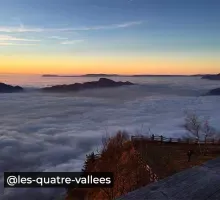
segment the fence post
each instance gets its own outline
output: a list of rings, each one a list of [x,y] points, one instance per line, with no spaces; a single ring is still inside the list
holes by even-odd
[[[198,144],[199,140],[197,139],[194,140],[195,144]]]
[[[153,142],[154,140],[154,134],[152,134],[151,139]]]
[[[161,136],[161,143],[163,143],[163,136],[161,134],[160,138]]]

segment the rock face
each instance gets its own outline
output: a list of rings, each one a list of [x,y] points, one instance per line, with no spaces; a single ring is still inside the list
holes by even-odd
[[[214,95],[212,96],[216,95],[220,95],[220,88],[215,88],[217,89],[214,89],[208,92],[206,95]]]
[[[23,88],[18,86],[13,86],[2,83],[0,83],[0,93],[7,93],[22,92],[23,90]]]
[[[118,87],[128,85],[134,85],[133,83],[129,82],[116,82],[112,80],[105,78],[101,78],[97,81],[89,82],[81,83],[83,84],[77,83],[69,85],[60,85],[49,87],[47,87],[42,89],[43,91],[54,92],[64,92],[79,91],[88,89],[105,88]]]
[[[220,80],[220,74],[215,74],[217,75],[206,75],[202,77],[202,79],[215,80]]]

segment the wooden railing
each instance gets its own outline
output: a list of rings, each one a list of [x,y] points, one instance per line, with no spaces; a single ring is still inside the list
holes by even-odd
[[[151,135],[153,136],[131,136],[131,140],[133,141],[136,140],[145,140],[154,142],[169,143],[176,143],[193,144],[199,144],[197,143],[204,144],[219,144],[220,146],[220,139],[213,139],[199,140],[191,138],[170,138],[162,136],[163,135],[159,136]]]

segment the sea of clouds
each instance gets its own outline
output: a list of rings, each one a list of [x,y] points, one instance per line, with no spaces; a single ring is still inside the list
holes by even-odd
[[[219,101],[220,97],[214,97],[199,96],[215,86],[219,83],[205,80],[198,80],[196,85],[194,77],[192,82],[187,81],[177,82],[144,84],[140,86],[133,86],[110,89],[93,90],[81,92],[76,94],[49,94],[37,92],[33,92],[21,94],[0,94],[0,190],[1,200],[47,200],[58,199],[59,195],[63,193],[63,190],[40,189],[3,189],[3,171],[80,171],[86,154],[99,148],[103,136],[114,134],[119,130],[126,130],[131,134],[147,134],[149,128],[152,133],[169,137],[180,137],[184,136],[188,133],[182,128],[185,112],[195,112],[200,116],[208,119],[213,127],[220,131],[220,117],[219,113],[220,107]]]

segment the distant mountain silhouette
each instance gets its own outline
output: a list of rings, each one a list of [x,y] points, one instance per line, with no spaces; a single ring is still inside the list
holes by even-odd
[[[113,74],[93,74],[77,75],[57,75],[49,74],[45,74],[41,76],[44,77],[49,77],[47,78],[54,77],[68,77],[66,78],[73,77],[181,77],[198,76],[204,76],[202,75],[157,75],[145,74],[133,75],[129,75]]]
[[[57,77],[79,77],[75,75],[76,76],[72,75],[58,75],[48,74],[44,74],[46,75],[42,75],[42,77],[46,77],[50,78]]]
[[[219,74],[213,75],[206,75],[202,77],[202,79],[215,80],[220,80],[220,72]]]
[[[78,75],[57,75],[49,74],[45,74],[41,76],[44,77],[68,77],[66,78],[71,77],[110,77],[119,76],[121,75],[113,74],[92,74]]]
[[[84,74],[86,75],[82,75],[82,77],[110,77],[119,76],[121,75],[115,74]]]
[[[195,74],[190,76],[194,77],[200,77],[208,75],[206,74]]]
[[[133,83],[129,82],[116,82],[112,80],[105,78],[101,78],[97,81],[81,83],[77,83],[69,85],[58,85],[50,87],[42,88],[43,91],[54,92],[64,92],[79,91],[87,89],[104,88],[118,87],[128,85],[134,85]]]
[[[216,89],[211,90],[205,95],[211,96],[211,95],[215,96],[216,94],[216,96],[219,95],[220,95],[220,88],[216,88]]]
[[[187,77],[190,75],[146,75],[142,74],[144,75],[141,74],[139,75],[133,75],[130,77]]]
[[[0,93],[7,93],[22,92],[23,90],[23,88],[19,86],[14,86],[8,85],[4,83],[0,83]]]

